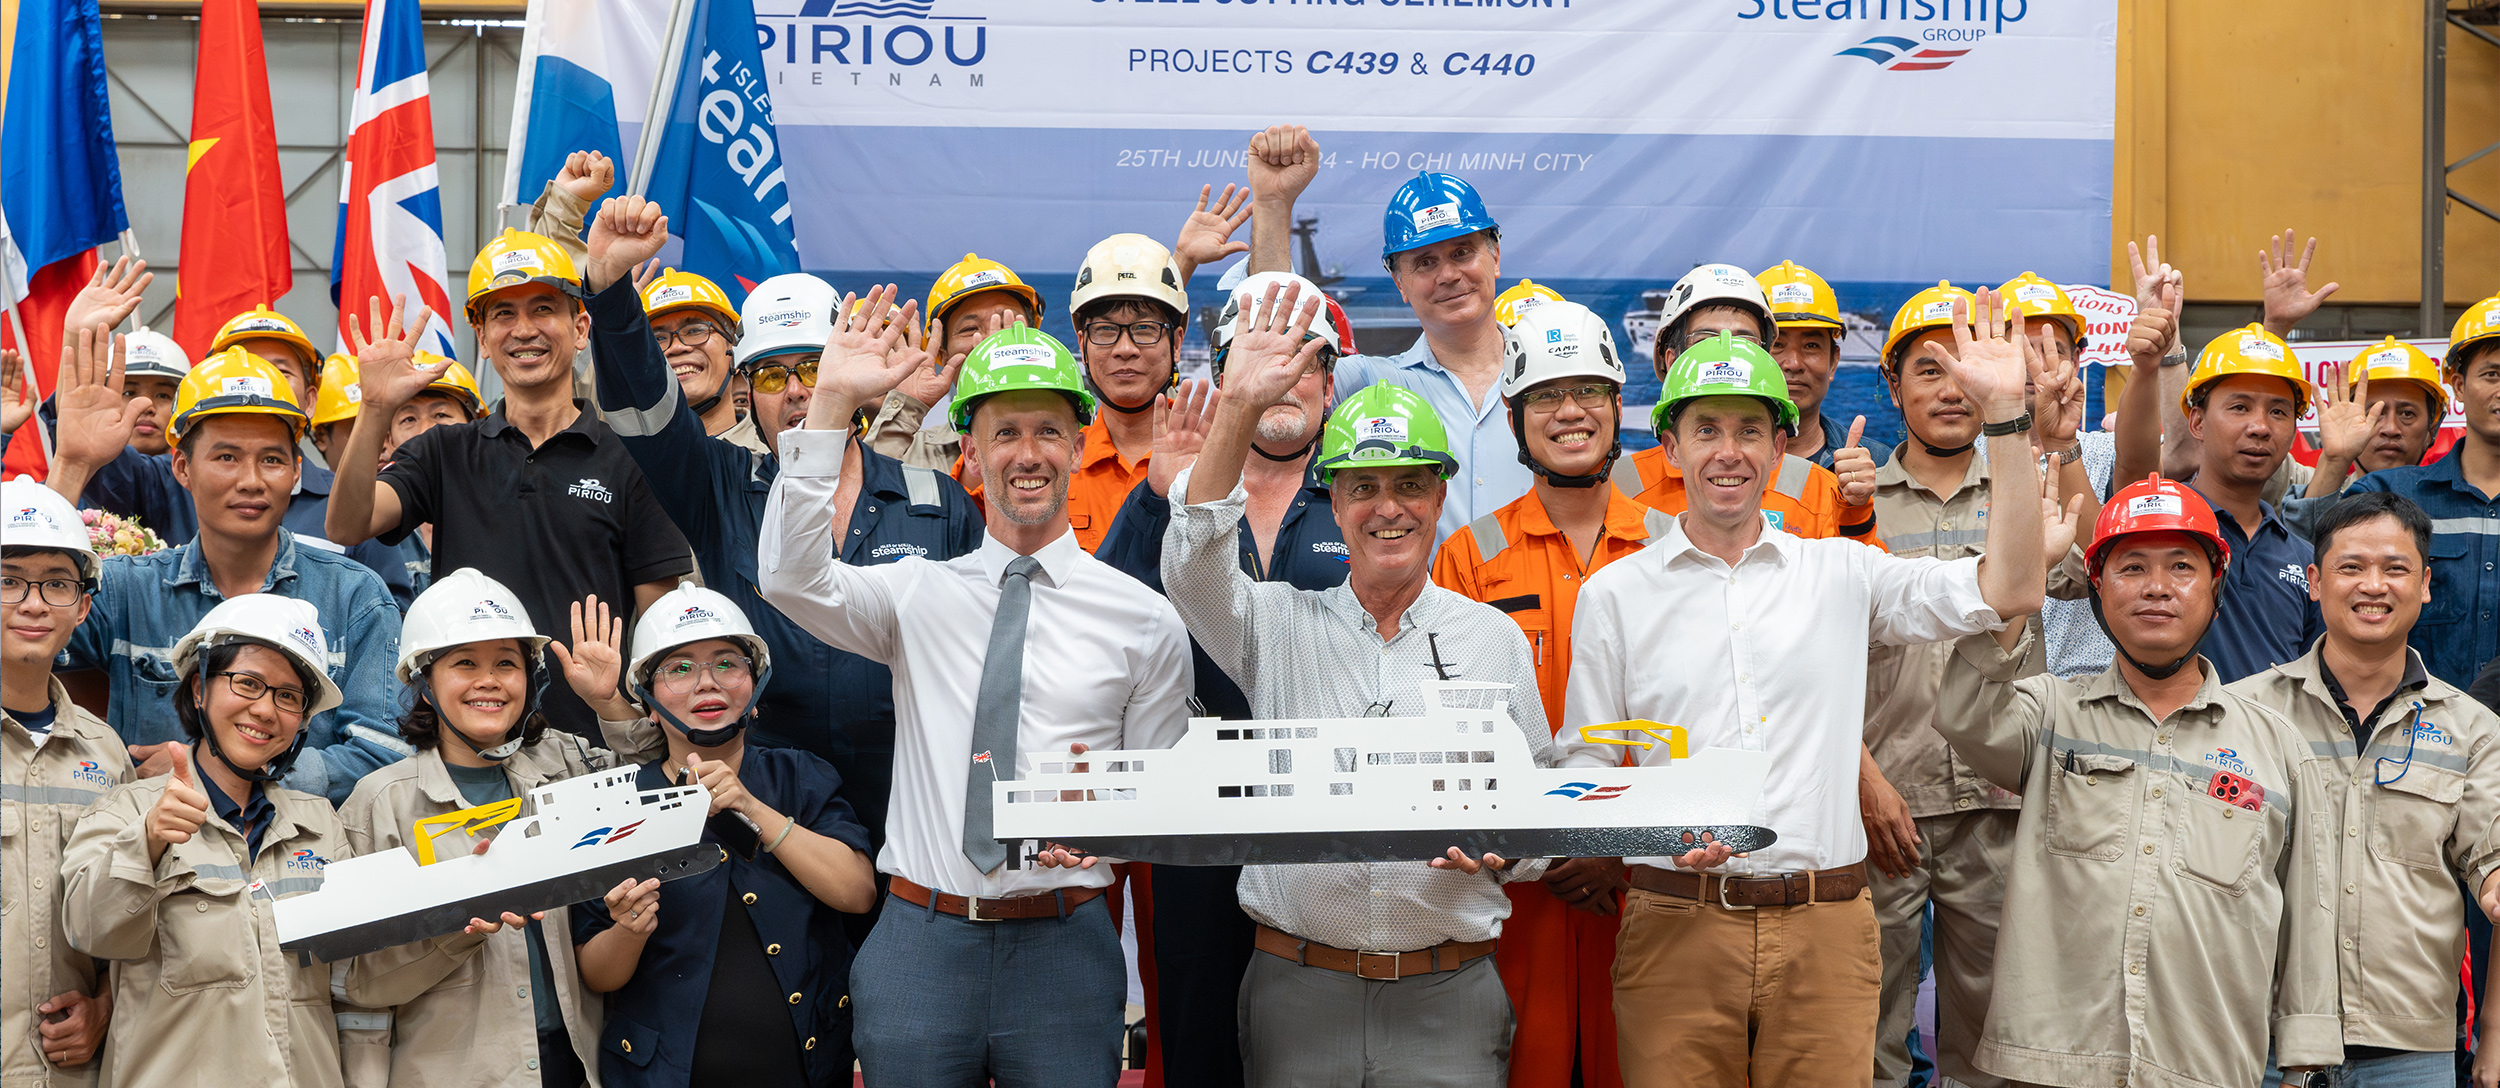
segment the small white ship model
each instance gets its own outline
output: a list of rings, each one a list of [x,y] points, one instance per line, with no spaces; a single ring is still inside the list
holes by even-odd
[[[1717,840],[1742,853],[1771,844],[1775,833],[1754,823],[1770,757],[1764,752],[1711,748],[1687,757],[1683,729],[1645,721],[1586,727],[1583,738],[1644,749],[1666,743],[1672,761],[1652,766],[1541,768],[1509,712],[1506,683],[1425,682],[1423,716],[1274,721],[1191,720],[1187,734],[1170,750],[1092,752],[1038,764],[1031,778],[994,783],[993,832],[1017,860],[1030,855],[1017,844],[1046,842],[1097,855],[1164,864],[1207,865],[1409,861],[1443,856],[1451,846],[1507,857],[1677,855]]]
[[[419,820],[410,846],[327,863],[319,890],[275,902],[275,921],[282,949],[327,962],[460,931],[471,918],[497,918],[506,911],[524,915],[601,897],[625,878],[674,880],[707,871],[722,862],[721,848],[700,843],[710,804],[709,792],[698,784],[645,791],[636,786],[637,767],[623,767],[536,787],[526,796]],[[467,834],[510,821],[485,854],[471,853]],[[437,838],[460,834],[437,858]]]

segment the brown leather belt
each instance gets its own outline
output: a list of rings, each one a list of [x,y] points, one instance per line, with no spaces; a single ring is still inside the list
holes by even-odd
[[[1752,908],[1770,906],[1791,906],[1814,902],[1834,902],[1852,900],[1868,886],[1863,863],[1839,868],[1766,877],[1728,877],[1669,870],[1647,865],[1629,866],[1629,882],[1634,888],[1663,895],[1718,903],[1728,908]]]
[[[1259,950],[1303,965],[1353,974],[1367,980],[1392,981],[1407,977],[1455,970],[1495,951],[1497,941],[1447,942],[1430,948],[1403,952],[1353,951],[1311,942],[1265,925],[1259,925],[1254,946]]]
[[[989,898],[968,897],[935,891],[899,876],[890,877],[889,889],[895,896],[911,904],[976,921],[998,921],[1065,918],[1081,905],[1103,895],[1105,889],[1098,887],[1064,888],[1055,891],[1021,896]]]

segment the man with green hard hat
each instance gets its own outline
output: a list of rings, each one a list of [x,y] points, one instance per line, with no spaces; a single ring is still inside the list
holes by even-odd
[[[1508,683],[1513,720],[1541,762],[1550,763],[1552,747],[1528,644],[1518,626],[1494,608],[1433,584],[1428,576],[1449,477],[1460,468],[1443,421],[1421,394],[1384,382],[1351,393],[1335,408],[1321,437],[1317,470],[1348,553],[1345,584],[1319,591],[1254,578],[1242,570],[1240,534],[1249,497],[1241,482],[1260,418],[1317,365],[1323,341],[1304,339],[1322,302],[1272,285],[1260,306],[1242,306],[1225,369],[1224,392],[1197,460],[1173,481],[1173,520],[1163,539],[1162,579],[1173,604],[1210,659],[1243,688],[1255,719],[1422,716],[1424,681],[1455,680]],[[1511,906],[1502,884],[1539,877],[1546,860],[1467,856],[1454,848],[1432,862],[1244,866],[1238,886],[1241,907],[1257,925],[1254,956],[1241,983],[1239,1025],[1246,1084],[1255,1087],[1358,1082],[1368,1069],[1397,1069],[1411,1083],[1502,1084],[1515,1020],[1491,953]]]
[[[864,565],[837,550],[838,512],[855,471],[853,419],[928,358],[903,346],[918,303],[895,309],[890,285],[838,305],[804,426],[778,435],[782,461],[759,536],[760,595],[793,621],[834,647],[892,667],[895,722],[893,783],[878,871],[888,876],[890,901],[852,963],[852,1033],[868,1083],[1102,1085],[1117,1080],[1125,993],[1124,954],[1103,894],[1115,874],[1094,860],[1044,856],[1040,866],[1008,866],[1008,847],[992,837],[992,784],[1077,750],[1169,748],[1187,727],[1192,657],[1180,620],[1162,596],[1082,549],[1068,519],[1068,486],[1084,451],[1083,425],[1096,406],[1073,356],[1059,341],[1021,324],[992,334],[969,351],[958,378],[950,415],[987,487],[989,523],[980,548],[959,558]]]
[[[1984,420],[1992,470],[1986,555],[1960,559],[1900,558],[1846,539],[1802,539],[1767,523],[1760,501],[1798,416],[1777,363],[1760,345],[1725,333],[1686,347],[1668,370],[1654,422],[1667,457],[1684,473],[1690,502],[1661,540],[1592,574],[1578,596],[1560,747],[1565,765],[1616,766],[1621,747],[1577,741],[1576,727],[1640,718],[1683,724],[1693,744],[1768,751],[1774,769],[1757,810],[1778,841],[1738,859],[1721,843],[1679,858],[1632,858],[1613,977],[1620,1061],[1626,1085],[1824,1086],[1871,1070],[1879,1001],[1880,960],[1857,785],[1868,758],[1861,736],[1869,648],[1931,642],[1999,628],[2039,609],[2050,554],[2065,554],[2073,516],[2044,517],[2023,399],[2033,360],[2014,311],[1983,291],[1937,354]],[[1667,655],[1698,667],[1658,668]]]

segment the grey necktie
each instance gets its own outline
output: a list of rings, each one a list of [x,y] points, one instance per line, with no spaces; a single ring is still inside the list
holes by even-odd
[[[965,856],[983,874],[997,870],[1007,858],[1007,848],[993,837],[993,780],[1015,778],[1018,731],[1021,714],[1022,668],[1030,602],[1030,576],[1041,567],[1032,556],[1018,556],[1006,566],[975,705],[962,841]]]

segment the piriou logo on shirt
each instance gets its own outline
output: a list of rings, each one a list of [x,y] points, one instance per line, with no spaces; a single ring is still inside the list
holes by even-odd
[[[604,504],[612,504],[614,497],[614,492],[596,478],[584,478],[568,487],[567,492],[570,496],[598,501]]]
[[[2299,564],[2286,564],[2277,571],[2276,575],[2280,580],[2300,588],[2305,593],[2309,587],[2305,573],[2305,568]]]

